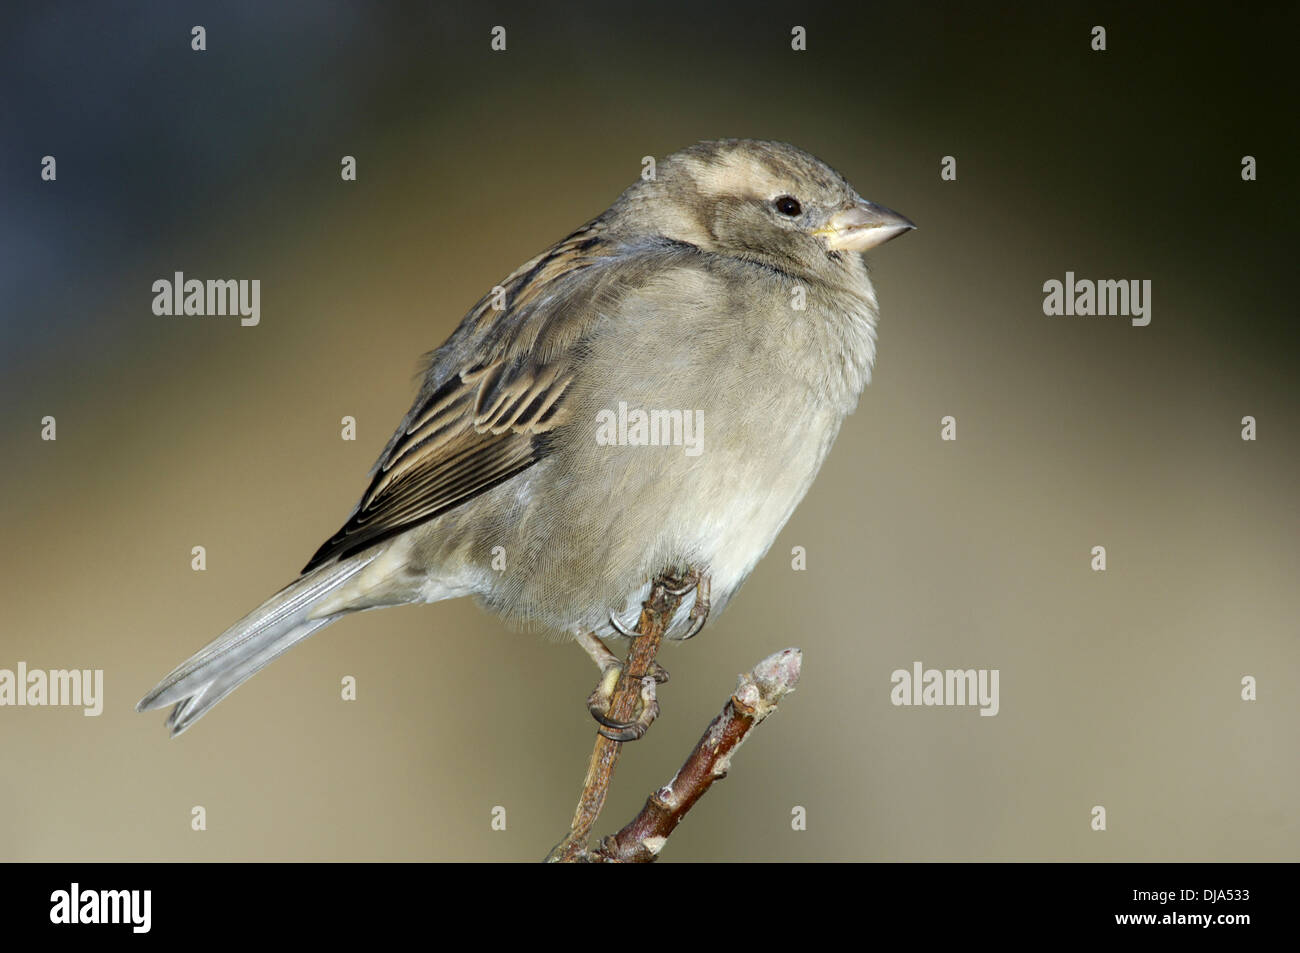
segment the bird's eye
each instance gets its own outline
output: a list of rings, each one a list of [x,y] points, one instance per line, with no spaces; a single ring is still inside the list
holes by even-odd
[[[800,203],[793,197],[787,195],[779,197],[775,201],[775,205],[778,211],[783,214],[789,216],[798,216],[802,210]]]

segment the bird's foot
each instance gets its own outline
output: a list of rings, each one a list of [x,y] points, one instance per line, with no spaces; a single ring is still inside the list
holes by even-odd
[[[659,713],[655,686],[669,681],[669,673],[656,661],[652,661],[647,671],[641,675],[641,689],[633,720],[625,722],[612,719],[609,715],[610,706],[624,669],[623,664],[595,634],[579,633],[576,639],[601,670],[601,680],[586,702],[588,710],[601,727],[599,731],[604,737],[617,741],[637,740],[644,735]]]
[[[607,696],[601,690],[609,683],[603,679],[601,684],[588,699],[588,710],[599,725],[598,733],[611,740],[621,742],[638,740],[644,735],[658,715],[659,707],[656,696],[656,680],[652,675],[646,675],[641,680],[641,689],[638,702],[638,714],[632,722],[622,722],[609,718],[606,714],[612,694],[612,688]],[[617,676],[612,681],[617,685]]]
[[[602,667],[602,679],[589,697],[587,703],[588,710],[600,726],[599,733],[610,740],[623,742],[637,740],[644,735],[658,715],[659,709],[656,694],[656,686],[668,681],[670,674],[657,662],[652,662],[649,671],[641,677],[641,688],[634,720],[624,722],[609,718],[609,711],[615,691],[623,672],[623,665],[610,653],[610,661]]]
[[[667,593],[676,596],[684,596],[694,590],[695,596],[688,617],[691,624],[686,634],[681,637],[683,641],[692,638],[700,632],[707,621],[711,607],[710,597],[711,589],[711,578],[708,574],[693,570],[679,579],[665,579]]]

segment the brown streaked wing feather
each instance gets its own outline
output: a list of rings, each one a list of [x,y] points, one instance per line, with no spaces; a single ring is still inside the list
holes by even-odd
[[[527,469],[539,460],[544,449],[535,438],[561,423],[564,415],[553,413],[570,381],[553,366],[534,369],[525,368],[501,390],[485,413],[472,413],[484,400],[483,376],[464,374],[454,381],[460,386],[438,390],[404,435],[390,450],[359,505],[344,527],[318,550],[303,572],[307,571],[336,556],[342,558],[454,508]]]
[[[545,452],[545,444],[537,438],[565,421],[563,396],[572,379],[560,355],[551,353],[544,340],[546,320],[528,320],[554,282],[589,266],[606,253],[598,222],[590,224],[515,271],[503,284],[508,299],[505,311],[495,311],[488,296],[477,304],[445,347],[479,354],[480,362],[449,374],[447,380],[419,400],[377,464],[369,488],[344,526],[317,550],[302,572],[307,572],[335,557],[342,558],[449,511],[534,465]],[[501,337],[488,354],[480,345]]]

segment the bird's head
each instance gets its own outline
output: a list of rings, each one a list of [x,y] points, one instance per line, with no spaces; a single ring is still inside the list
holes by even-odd
[[[759,261],[785,270],[825,274],[828,269],[915,227],[911,221],[896,212],[862,199],[841,175],[814,156],[785,143],[756,140],[718,140],[698,143],[671,155],[658,165],[654,179],[629,188],[620,204],[634,210],[637,220],[665,238],[689,243],[704,250]]]

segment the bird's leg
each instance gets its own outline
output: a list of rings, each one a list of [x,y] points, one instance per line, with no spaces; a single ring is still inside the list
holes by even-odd
[[[665,591],[674,596],[684,596],[694,590],[695,598],[688,616],[691,625],[686,634],[680,638],[684,641],[692,638],[701,631],[708,618],[711,607],[710,597],[711,587],[711,578],[708,574],[693,569],[681,578],[665,579]]]
[[[637,716],[632,722],[622,722],[608,718],[589,698],[588,708],[593,717],[600,725],[597,732],[611,741],[624,742],[639,740],[646,732],[660,713],[656,695],[656,678],[650,674],[641,678],[641,689],[638,697]]]
[[[620,722],[607,716],[624,665],[595,634],[582,632],[574,637],[601,671],[601,680],[588,699],[587,705],[592,717],[602,726],[600,733],[611,740],[618,741],[636,740],[643,736],[659,712],[655,689],[657,684],[667,682],[669,678],[668,672],[656,661],[652,661],[648,670],[642,677],[637,717],[629,722]]]
[[[659,713],[655,686],[668,681],[668,672],[656,661],[651,661],[645,673],[631,673],[631,677],[641,679],[641,687],[634,719],[621,722],[609,717],[612,700],[623,672],[623,664],[594,633],[583,632],[576,635],[577,640],[602,672],[601,680],[588,699],[588,710],[601,727],[598,732],[605,737],[619,742],[636,740],[643,736]],[[711,576],[695,569],[680,576],[663,575],[658,582],[664,593],[678,600],[693,591],[695,595],[688,617],[690,627],[682,639],[690,639],[701,631],[710,614]],[[625,627],[612,613],[609,620],[616,631],[630,638],[638,638],[638,633]]]
[[[711,608],[711,577],[706,574],[702,574],[697,577],[695,598],[688,616],[692,626],[682,638],[683,641],[692,638],[701,631],[709,616]]]
[[[573,861],[587,858],[591,831],[603,807],[610,782],[622,749],[622,741],[640,737],[657,709],[652,693],[657,674],[666,679],[667,673],[654,661],[664,636],[680,604],[681,597],[665,591],[669,583],[661,576],[654,581],[648,599],[643,603],[635,634],[629,647],[624,676],[619,678],[605,718],[633,719],[636,715],[636,703],[641,702],[641,716],[627,729],[614,729],[628,732],[626,736],[599,728],[578,804],[568,835],[548,854],[548,861]],[[576,638],[604,673],[611,661],[617,666],[619,661],[593,634],[581,633]]]

